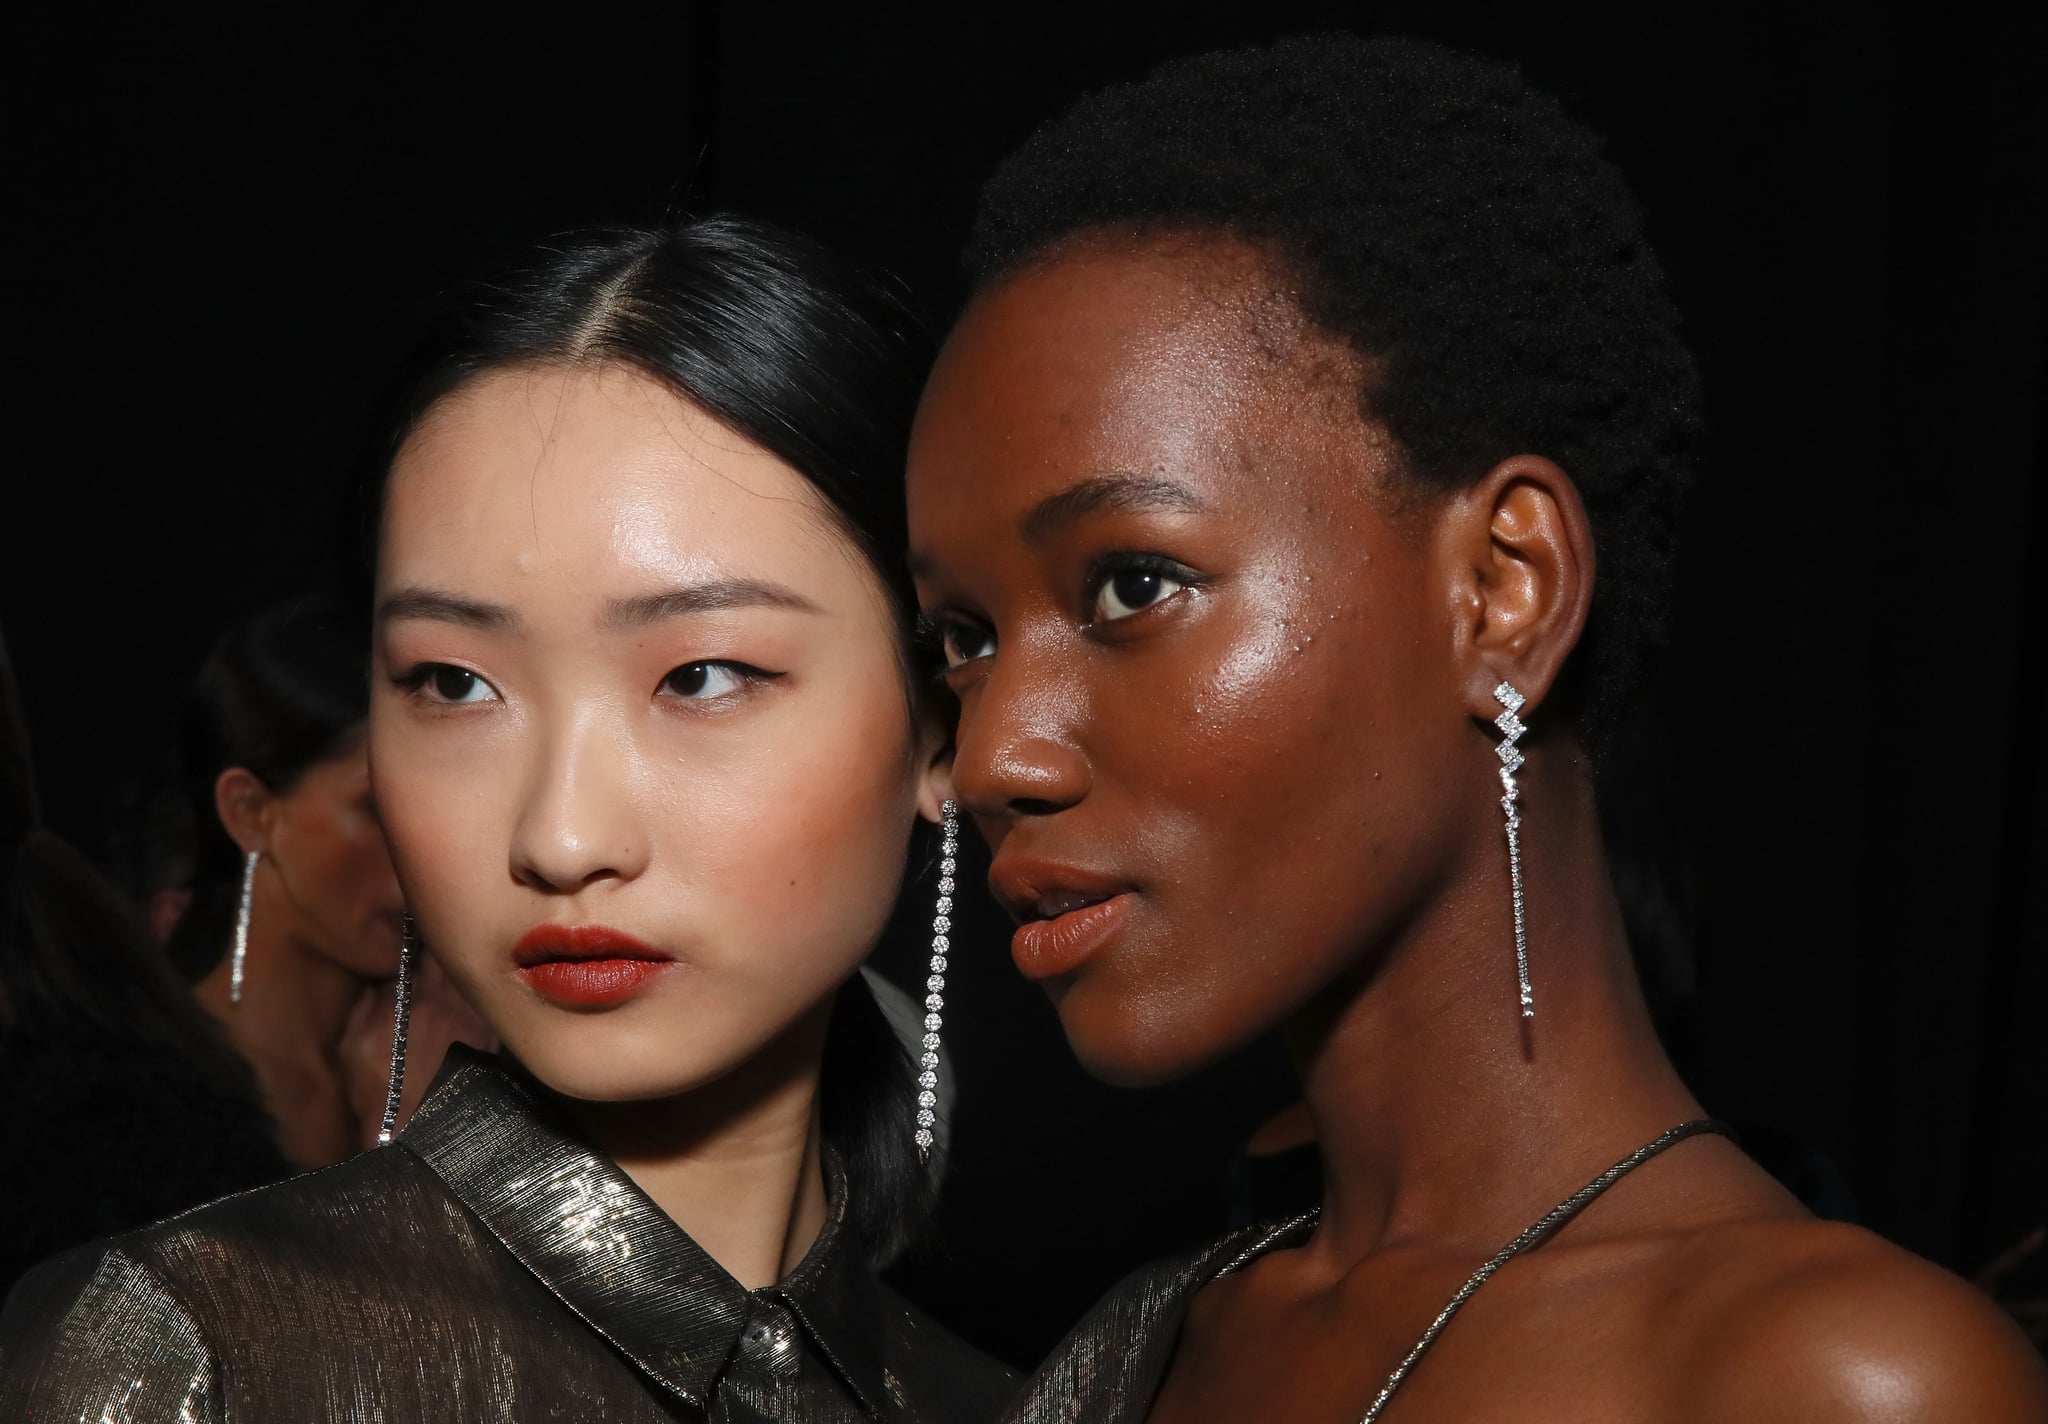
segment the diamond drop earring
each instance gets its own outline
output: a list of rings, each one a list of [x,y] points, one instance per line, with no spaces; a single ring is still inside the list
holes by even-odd
[[[958,845],[958,804],[949,798],[942,807],[942,842],[929,971],[921,1057],[919,1067],[915,1141],[921,1162],[928,1161],[934,1141],[936,1116],[939,1052],[945,978]]]
[[[394,992],[395,1001],[391,1063],[385,1104],[377,1140],[380,1146],[389,1144],[393,1139],[403,1088],[413,970],[418,951],[414,919],[409,911],[404,916],[400,964]]]
[[[1499,775],[1505,791],[1500,803],[1504,813],[1509,856],[1516,961],[1521,1018],[1533,1020],[1535,1013],[1527,957],[1523,880],[1519,849],[1518,789],[1514,774],[1526,760],[1516,743],[1527,728],[1517,715],[1527,699],[1505,679],[1492,692],[1505,709],[1494,721],[1504,738],[1495,751],[1502,764]]]
[[[231,956],[230,1001],[238,1004],[242,997],[252,912],[254,879],[260,858],[260,852],[252,851],[245,856]]]

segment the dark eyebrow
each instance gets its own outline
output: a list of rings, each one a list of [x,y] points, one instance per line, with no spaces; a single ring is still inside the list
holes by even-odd
[[[1193,513],[1207,508],[1190,488],[1171,480],[1124,474],[1091,477],[1041,501],[1019,521],[1019,530],[1026,543],[1036,543],[1086,515],[1098,512],[1138,512],[1158,510]]]
[[[787,586],[763,580],[738,578],[713,580],[674,588],[656,593],[609,601],[604,622],[614,628],[637,628],[673,617],[757,607],[773,607],[813,613],[822,611],[815,602]]]
[[[381,627],[398,620],[415,619],[451,623],[487,631],[502,631],[516,626],[518,620],[511,610],[431,589],[414,586],[401,590],[379,602],[375,615],[376,625]]]

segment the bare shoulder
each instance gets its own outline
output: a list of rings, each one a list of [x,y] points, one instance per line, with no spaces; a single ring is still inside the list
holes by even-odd
[[[1686,1417],[1699,1420],[1878,1421],[1900,1424],[1967,1419],[1983,1424],[2048,1424],[2048,1371],[2019,1330],[1989,1299],[1960,1279],[1860,1228],[1806,1220],[1770,1220],[1711,1228],[1685,1251],[1702,1284],[1681,1307],[1691,1318]]]

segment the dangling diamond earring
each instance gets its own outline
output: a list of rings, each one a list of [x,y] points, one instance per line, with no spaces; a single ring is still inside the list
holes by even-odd
[[[958,822],[957,803],[949,798],[942,806],[942,845],[929,972],[921,1056],[919,1068],[915,1141],[921,1162],[927,1162],[934,1142],[936,1116],[939,1052],[945,978],[958,845]]]
[[[418,949],[413,915],[409,911],[404,915],[400,964],[394,992],[395,1001],[391,1063],[385,1104],[378,1135],[378,1145],[386,1145],[392,1142],[403,1090],[413,968]]]
[[[1523,883],[1519,849],[1518,787],[1514,775],[1526,758],[1515,744],[1526,729],[1517,714],[1527,699],[1505,679],[1492,693],[1505,709],[1494,721],[1506,739],[1495,749],[1502,764],[1500,776],[1505,792],[1501,799],[1509,851],[1515,950],[1521,1018],[1533,1020],[1535,1013],[1527,958]]]
[[[237,916],[232,943],[230,989],[230,1002],[239,1004],[242,996],[252,912],[254,879],[260,858],[260,852],[252,851],[245,856]]]

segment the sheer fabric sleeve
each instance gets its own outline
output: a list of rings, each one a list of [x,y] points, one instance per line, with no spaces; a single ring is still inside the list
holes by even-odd
[[[192,1313],[152,1269],[119,1250],[95,1247],[55,1260],[23,1277],[0,1312],[0,1419],[71,1419],[118,1424],[147,1421],[212,1424],[224,1421],[217,1357]]]

